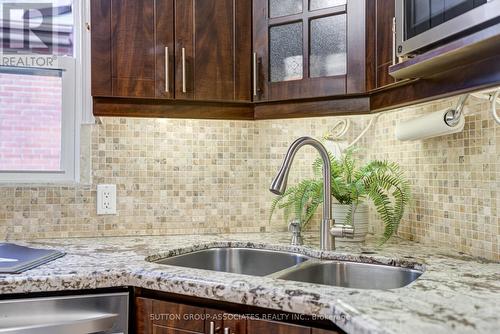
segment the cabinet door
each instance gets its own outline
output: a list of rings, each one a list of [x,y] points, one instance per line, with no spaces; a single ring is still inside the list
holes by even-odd
[[[250,101],[251,67],[251,0],[175,0],[176,87],[176,98],[181,99],[228,101]]]
[[[377,80],[376,83],[378,88],[395,82],[396,80],[389,75],[389,66],[391,66],[395,60],[394,40],[393,31],[393,19],[395,15],[395,4],[393,0],[376,0],[376,53],[377,61],[376,76]]]
[[[205,312],[204,308],[197,307],[181,304],[168,302],[157,300],[138,297],[135,302],[136,308],[136,327],[137,333],[145,334],[164,333],[174,334],[181,333],[204,333],[205,324],[204,320],[205,316]]]
[[[170,82],[173,86],[173,0],[92,0],[91,7],[91,17],[92,23],[91,34],[92,52],[91,56],[92,68],[92,96],[140,97],[145,98],[157,97],[162,98],[172,98],[173,87],[167,87],[166,75],[170,75]],[[170,63],[166,58],[167,47],[170,52]],[[168,62],[170,64],[168,72],[165,66]]]
[[[260,334],[264,333],[269,334],[311,334],[311,328],[302,326],[282,323],[278,322],[262,320],[247,320],[247,334]]]
[[[155,46],[156,50],[154,54],[156,59],[155,80],[155,88],[156,92],[155,97],[160,98],[173,99],[175,96],[174,68],[175,56],[174,31],[174,0],[155,0]]]
[[[257,61],[254,65],[257,73],[258,95],[253,97],[257,100],[283,100],[345,94],[364,91],[365,62],[364,1],[359,0],[320,0],[255,0],[253,9],[254,25],[254,51]]]
[[[226,313],[222,311],[206,309],[205,333],[213,333],[227,334],[225,333],[234,334],[246,334],[246,319],[242,316],[235,314]],[[210,329],[213,328],[213,331]]]
[[[226,315],[223,322],[223,330],[224,328],[223,334],[227,329],[229,334],[245,334],[247,333],[247,329],[246,320],[239,316],[238,315],[226,314]]]
[[[138,97],[155,97],[155,50],[154,27],[154,0],[111,0],[111,20],[112,78],[113,96]]]
[[[189,331],[182,330],[174,328],[165,327],[163,326],[154,325],[153,328],[152,334],[193,334],[193,332]],[[139,332],[138,332],[137,334],[143,334]]]
[[[112,96],[112,84],[111,61],[111,0],[91,0],[91,60],[91,92],[92,96]]]
[[[140,298],[135,298],[135,332],[139,334],[152,334],[153,327],[153,323],[151,318],[150,318],[153,313],[152,305],[153,301],[152,299]]]
[[[230,334],[246,334],[247,332],[246,320],[232,317],[230,317],[224,320],[224,330],[228,329]]]

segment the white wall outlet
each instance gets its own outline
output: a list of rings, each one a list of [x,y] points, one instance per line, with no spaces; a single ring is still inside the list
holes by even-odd
[[[116,204],[116,185],[110,184],[101,184],[97,186],[97,215],[113,215],[117,213]]]

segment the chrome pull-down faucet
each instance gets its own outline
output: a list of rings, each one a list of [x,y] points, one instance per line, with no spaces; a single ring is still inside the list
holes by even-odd
[[[301,137],[292,143],[285,157],[282,165],[278,173],[272,182],[270,187],[270,191],[275,194],[280,195],[284,193],[287,187],[287,181],[290,169],[297,151],[303,146],[309,145],[317,149],[320,154],[323,161],[323,217],[320,228],[320,250],[335,250],[335,241],[334,237],[352,237],[354,233],[354,229],[350,226],[346,225],[336,225],[332,218],[331,197],[331,166],[328,153],[324,146],[318,141],[310,137]]]

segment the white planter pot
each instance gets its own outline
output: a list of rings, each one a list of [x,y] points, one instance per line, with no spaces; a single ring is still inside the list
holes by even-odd
[[[364,242],[366,238],[368,231],[368,206],[365,204],[359,204],[355,209],[353,217],[353,223],[355,231],[354,238],[350,239],[346,238],[337,238],[335,242]],[[333,217],[336,224],[346,224],[346,218],[351,205],[347,205],[343,204],[333,203],[332,205]]]

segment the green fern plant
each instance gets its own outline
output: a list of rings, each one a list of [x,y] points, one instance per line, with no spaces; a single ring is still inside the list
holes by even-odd
[[[361,203],[367,200],[372,201],[384,225],[384,231],[381,243],[385,242],[396,233],[406,207],[410,200],[410,185],[404,176],[400,166],[394,162],[374,160],[358,168],[354,155],[355,151],[351,149],[345,152],[341,158],[337,159],[330,155],[332,186],[332,194],[340,204],[351,205],[346,218],[346,224],[352,224],[353,217],[355,208]],[[299,184],[289,188],[284,194],[277,197],[272,202],[269,220],[277,209],[283,209],[285,220],[288,221],[293,213],[295,219],[299,219],[304,226],[310,221],[319,205],[322,204],[322,172],[323,162],[319,157],[313,164],[314,178],[302,180]]]
[[[293,212],[294,219],[300,220],[302,226],[307,225],[312,218],[317,208],[322,202],[322,181],[314,179],[305,179],[298,183],[297,185],[289,187],[284,194],[278,196],[272,201],[269,219],[270,221],[276,209],[282,209],[284,212],[284,217],[285,221],[289,221]]]

